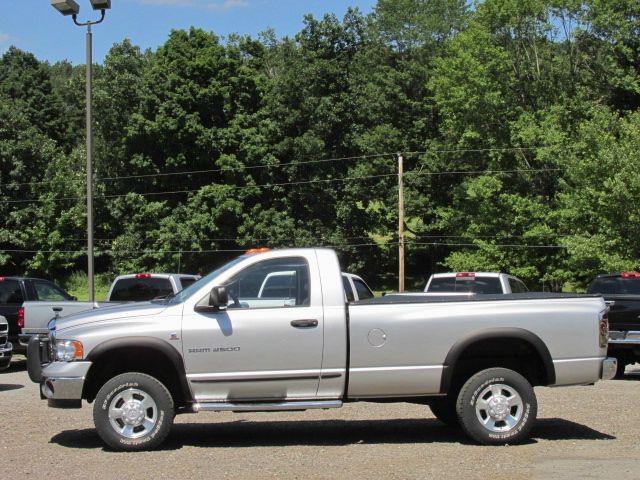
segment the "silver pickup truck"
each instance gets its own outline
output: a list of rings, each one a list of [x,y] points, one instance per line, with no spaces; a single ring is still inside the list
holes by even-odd
[[[28,350],[28,372],[51,407],[80,408],[82,399],[93,403],[93,417],[98,434],[112,449],[133,451],[155,448],[168,436],[175,414],[205,411],[278,411],[335,408],[352,401],[411,402],[429,405],[436,416],[447,423],[458,425],[475,441],[485,444],[505,444],[526,440],[537,415],[537,404],[533,386],[590,384],[614,376],[617,362],[606,357],[608,328],[606,307],[601,297],[542,294],[521,294],[467,297],[384,297],[346,304],[338,257],[330,249],[290,249],[243,255],[211,273],[170,299],[95,310],[51,321],[48,336],[30,339]],[[294,272],[296,286],[281,297],[259,298],[259,288],[270,273],[283,271]]]

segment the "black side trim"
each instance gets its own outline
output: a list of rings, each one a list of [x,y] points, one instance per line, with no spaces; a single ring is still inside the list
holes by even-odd
[[[170,360],[176,371],[184,397],[187,402],[194,401],[187,379],[183,359],[179,352],[171,345],[165,341],[151,337],[128,337],[116,339],[108,340],[93,348],[87,357],[88,361],[94,362],[99,358],[113,350],[124,348],[130,348],[137,349],[147,347],[158,351]]]
[[[549,385],[554,384],[556,380],[555,369],[549,350],[543,341],[535,334],[525,329],[504,327],[506,328],[493,328],[471,333],[459,340],[452,346],[445,359],[443,366],[440,389],[442,393],[447,393],[450,387],[454,368],[459,358],[466,348],[479,341],[494,339],[501,339],[506,340],[513,339],[522,340],[532,345],[536,350],[543,362],[546,372],[547,382]]]

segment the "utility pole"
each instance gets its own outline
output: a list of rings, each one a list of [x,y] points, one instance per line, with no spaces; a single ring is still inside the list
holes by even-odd
[[[398,226],[399,248],[399,292],[404,292],[405,286],[405,254],[404,231],[404,198],[403,175],[403,155],[398,155],[398,174],[399,196],[399,222]]]
[[[101,15],[100,19],[96,21],[79,22],[77,18],[80,8],[75,0],[51,0],[51,5],[62,14],[66,16],[71,15],[73,22],[78,26],[87,27],[86,40],[86,78],[85,82],[86,122],[86,164],[87,218],[87,269],[89,300],[94,302],[95,296],[94,271],[94,246],[93,193],[93,155],[92,106],[92,34],[91,27],[102,22],[105,17],[106,10],[111,8],[111,0],[90,0],[92,8],[100,11]]]

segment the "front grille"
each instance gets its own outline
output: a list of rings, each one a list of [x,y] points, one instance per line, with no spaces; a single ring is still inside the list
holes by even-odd
[[[2,347],[7,343],[8,339],[6,335],[0,335],[0,347]]]
[[[7,343],[8,339],[8,325],[7,323],[4,323],[0,324],[0,347],[4,346]]]

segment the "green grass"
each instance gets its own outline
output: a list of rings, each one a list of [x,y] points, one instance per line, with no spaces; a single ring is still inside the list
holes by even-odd
[[[81,271],[75,271],[61,284],[70,295],[77,297],[81,301],[86,301],[89,299],[88,284],[88,278],[86,273]],[[95,283],[94,287],[95,291],[95,301],[104,301],[107,296],[112,280],[111,276],[101,275],[97,275],[95,278]]]

